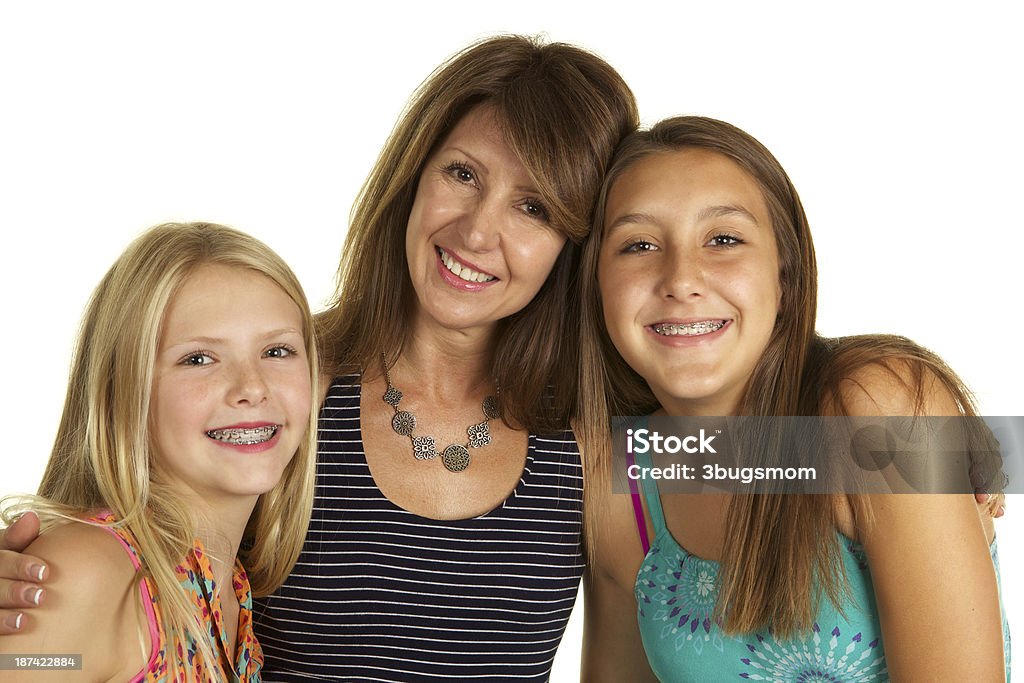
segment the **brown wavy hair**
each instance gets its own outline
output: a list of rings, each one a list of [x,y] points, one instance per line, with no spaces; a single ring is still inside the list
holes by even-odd
[[[580,406],[580,438],[590,457],[585,460],[589,491],[610,487],[610,415],[646,415],[660,407],[646,382],[618,354],[604,326],[597,270],[604,229],[604,211],[609,191],[625,171],[648,156],[698,147],[724,155],[744,170],[758,185],[768,209],[778,249],[781,304],[771,337],[749,380],[740,407],[741,415],[794,416],[846,413],[840,385],[866,365],[881,367],[907,388],[920,409],[928,376],[934,377],[949,391],[964,414],[976,415],[973,398],[962,382],[936,355],[902,337],[878,334],[827,340],[815,332],[817,289],[816,259],[808,222],[797,192],[781,165],[759,141],[729,123],[703,117],[688,116],[665,119],[648,130],[632,133],[618,149],[601,190],[595,214],[595,228],[582,253],[580,297],[582,327],[579,372],[580,394],[588,398]],[[726,633],[752,632],[769,625],[781,638],[811,627],[819,600],[827,597],[839,610],[846,588],[841,552],[835,533],[837,521],[834,497],[823,495],[747,495],[732,496],[725,524],[718,612]],[[593,544],[601,512],[596,505],[585,506],[588,539]],[[862,520],[869,518],[869,511],[853,499],[855,516]]]
[[[338,376],[379,366],[381,351],[393,360],[406,342],[415,298],[405,254],[405,233],[420,174],[433,149],[469,110],[484,103],[495,111],[507,143],[524,165],[549,212],[551,226],[569,238],[553,269],[535,298],[523,309],[502,321],[491,372],[502,390],[503,416],[508,422],[540,433],[564,428],[575,405],[575,321],[567,316],[566,302],[570,297],[580,244],[590,231],[594,203],[616,144],[639,124],[635,98],[619,74],[600,57],[574,46],[519,36],[498,36],[479,41],[451,57],[421,84],[394,128],[355,203],[339,269],[336,293],[328,309],[316,317],[325,371]]]

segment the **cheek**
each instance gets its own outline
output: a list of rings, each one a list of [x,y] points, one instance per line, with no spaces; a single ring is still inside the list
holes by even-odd
[[[536,235],[528,239],[513,240],[514,248],[509,259],[509,267],[513,277],[518,276],[521,281],[528,282],[534,292],[540,289],[554,268],[559,256],[567,241],[563,235],[551,233],[542,235]]]
[[[416,194],[410,212],[406,228],[406,246],[407,256],[411,256],[418,249],[423,247],[421,240],[428,231],[427,227],[430,222],[430,207],[437,203],[431,200],[429,188],[425,187],[426,183],[420,182],[417,186]]]
[[[610,256],[599,259],[597,275],[598,287],[606,316],[612,308],[617,311],[625,307],[639,307],[643,302],[643,292],[651,288],[651,277],[653,273],[653,264]]]
[[[308,374],[304,372],[301,376],[297,377],[293,385],[290,398],[291,410],[300,420],[304,422],[308,420],[310,412],[313,408],[312,404],[311,389],[311,382]]]
[[[635,316],[635,308],[640,299],[629,287],[629,283],[604,273],[599,279],[599,290],[601,294],[601,301],[603,317],[606,330],[614,345],[622,351],[621,341],[632,327]]]
[[[748,321],[758,320],[766,329],[765,334],[770,334],[779,311],[781,294],[777,264],[770,262],[751,264],[751,265],[732,278],[733,285],[732,289],[735,300],[742,301]]]
[[[153,385],[151,415],[156,433],[171,436],[179,430],[194,425],[203,423],[203,416],[210,400],[210,389],[205,383],[185,381],[180,380],[159,380]]]

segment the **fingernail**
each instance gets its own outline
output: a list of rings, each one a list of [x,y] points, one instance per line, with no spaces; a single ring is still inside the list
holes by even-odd
[[[991,498],[991,494],[990,494],[986,492],[981,492],[982,498],[982,503],[987,503]]]
[[[1001,505],[998,511],[997,516],[1002,517],[1005,513],[1005,506]]]
[[[43,593],[43,589],[39,588],[29,587],[23,593],[23,597],[26,601],[31,602],[37,606],[40,604],[41,597]]]
[[[43,575],[46,569],[45,565],[36,563],[32,563],[28,568],[28,574],[36,580],[41,582],[43,579]]]
[[[18,613],[17,615],[5,617],[4,622],[7,627],[15,631],[20,630],[23,618],[23,613]]]

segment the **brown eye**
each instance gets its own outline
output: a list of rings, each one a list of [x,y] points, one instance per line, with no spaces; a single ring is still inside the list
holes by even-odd
[[[475,171],[466,164],[461,162],[454,162],[445,167],[443,171],[460,183],[465,184],[474,184],[476,181]]]
[[[543,203],[535,199],[529,199],[524,202],[523,207],[524,212],[530,216],[545,221],[549,220],[549,215],[547,210]]]
[[[646,240],[640,239],[628,244],[622,249],[622,253],[645,253],[656,250],[656,246],[652,243]]]
[[[709,245],[715,247],[732,247],[743,243],[743,240],[733,235],[724,233],[713,236],[709,242]]]

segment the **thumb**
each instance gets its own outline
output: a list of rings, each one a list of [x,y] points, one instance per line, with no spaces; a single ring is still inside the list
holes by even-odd
[[[6,549],[21,552],[39,536],[40,525],[39,516],[35,512],[29,511],[24,514],[13,524],[7,528],[0,539],[0,549]]]

